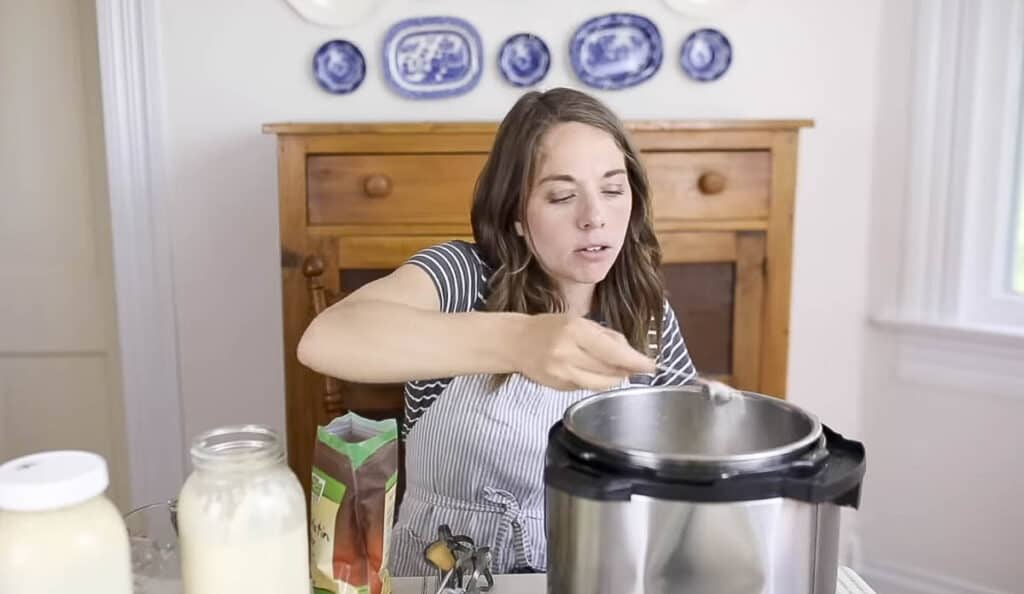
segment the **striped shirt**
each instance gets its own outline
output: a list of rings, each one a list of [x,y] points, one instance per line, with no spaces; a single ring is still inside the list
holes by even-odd
[[[451,241],[424,249],[414,255],[408,262],[422,269],[430,276],[437,291],[441,312],[454,313],[485,310],[488,284],[492,271],[482,258],[476,245],[462,241]],[[658,373],[640,375],[630,378],[630,385],[679,385],[691,382],[697,374],[685,345],[675,312],[666,299],[662,321],[662,338],[657,358],[659,369]],[[425,412],[449,386],[453,378],[438,378],[406,382],[404,390],[405,411],[401,435],[406,435]],[[658,348],[655,343],[656,331],[650,331],[651,347]]]

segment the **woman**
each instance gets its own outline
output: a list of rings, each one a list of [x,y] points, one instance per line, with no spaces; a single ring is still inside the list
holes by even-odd
[[[393,533],[390,567],[395,576],[430,574],[422,553],[441,523],[492,547],[495,573],[546,569],[543,471],[547,432],[569,405],[597,391],[637,383],[661,385],[687,383],[696,376],[659,275],[660,252],[652,226],[651,199],[646,174],[621,122],[598,100],[566,88],[544,93],[530,92],[519,99],[499,127],[492,150],[476,186],[471,215],[475,243],[449,242],[421,251],[388,276],[360,288],[316,318],[299,343],[299,360],[322,373],[357,382],[405,382],[406,492]]]

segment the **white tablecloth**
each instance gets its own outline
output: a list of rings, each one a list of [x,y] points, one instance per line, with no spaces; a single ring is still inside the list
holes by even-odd
[[[500,575],[495,577],[495,587],[492,594],[546,594],[546,583],[544,575]],[[851,569],[843,567],[839,570],[836,594],[876,594],[858,575],[856,575]],[[395,578],[393,582],[394,588],[394,594],[435,594],[434,590],[427,590],[424,585],[424,578]],[[437,578],[426,578],[428,585],[433,585]]]

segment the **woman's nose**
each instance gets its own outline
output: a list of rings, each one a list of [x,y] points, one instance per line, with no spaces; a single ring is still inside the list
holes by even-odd
[[[578,216],[578,225],[580,229],[587,230],[599,228],[603,228],[606,222],[604,214],[598,201],[591,197],[580,201],[581,207]]]

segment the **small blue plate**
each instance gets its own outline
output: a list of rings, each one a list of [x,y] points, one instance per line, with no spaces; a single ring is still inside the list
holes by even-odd
[[[612,13],[590,19],[581,25],[573,35],[570,44],[570,57],[572,66],[583,83],[599,89],[621,89],[637,85],[652,77],[661,66],[663,50],[662,37],[656,25],[646,17],[627,13]]]
[[[681,66],[688,76],[697,81],[706,82],[717,80],[729,69],[732,59],[732,49],[728,38],[718,30],[709,28],[697,30],[690,34],[685,41],[682,47],[680,56]]]
[[[353,44],[344,40],[332,40],[323,44],[317,51],[313,59],[313,70],[316,80],[323,89],[331,93],[340,94],[347,94],[357,89],[364,80],[366,68],[363,53]]]
[[[386,78],[396,92],[407,97],[420,99],[450,97],[465,94],[475,87],[481,77],[483,52],[481,39],[475,28],[465,20],[455,17],[438,16],[405,19],[394,24],[386,34],[383,49],[383,59]]]
[[[504,43],[499,54],[499,67],[504,77],[513,85],[520,87],[525,87],[533,85],[539,82],[547,75],[550,65],[550,52],[544,41],[536,35],[525,33],[521,33],[509,37]]]

